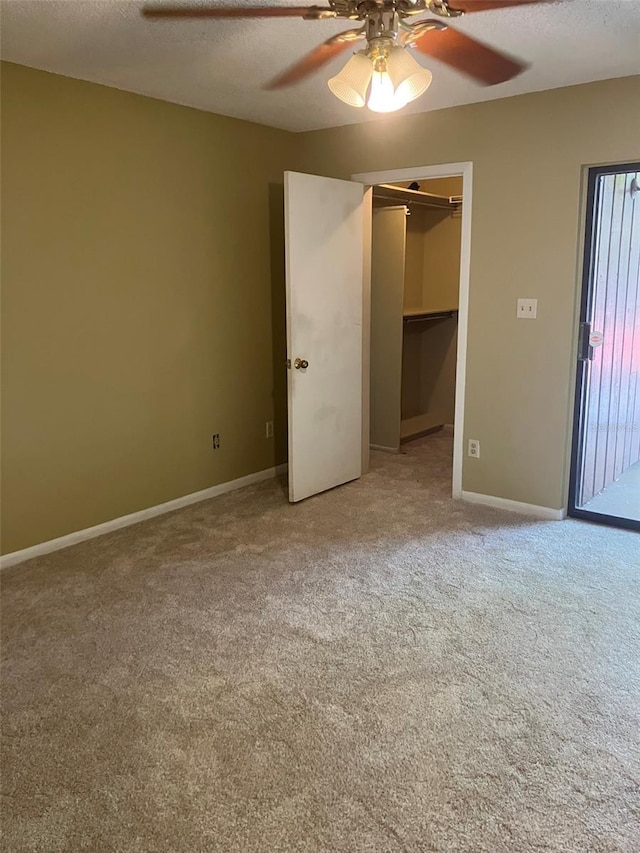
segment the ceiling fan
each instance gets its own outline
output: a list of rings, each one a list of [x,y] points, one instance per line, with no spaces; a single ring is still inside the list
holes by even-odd
[[[526,64],[453,29],[448,22],[464,14],[541,3],[551,0],[328,0],[328,6],[229,6],[148,4],[141,11],[147,19],[177,19],[202,18],[219,19],[300,17],[306,20],[341,18],[362,22],[362,26],[342,32],[328,39],[264,87],[278,89],[296,83],[309,75],[360,40],[366,40],[366,46],[354,54],[340,72],[327,82],[332,93],[351,106],[360,107],[366,105],[375,112],[391,112],[401,108],[424,93],[432,81],[432,74],[411,56],[408,47],[439,60],[483,85],[494,85],[514,78],[526,68]],[[429,12],[436,17],[411,22],[412,18]]]

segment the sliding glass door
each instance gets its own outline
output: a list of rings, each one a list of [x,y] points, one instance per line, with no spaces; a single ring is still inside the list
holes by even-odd
[[[598,522],[640,529],[640,162],[589,169],[587,214],[572,462],[568,514]]]

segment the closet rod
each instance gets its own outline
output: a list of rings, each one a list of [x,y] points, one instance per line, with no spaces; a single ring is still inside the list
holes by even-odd
[[[422,322],[432,320],[455,317],[458,313],[458,309],[449,309],[451,310],[446,310],[408,314],[403,316],[403,322],[407,323]]]

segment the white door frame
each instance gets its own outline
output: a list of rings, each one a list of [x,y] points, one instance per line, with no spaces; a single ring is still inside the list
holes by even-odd
[[[358,174],[352,175],[352,180],[370,186],[385,183],[392,183],[410,180],[421,180],[463,176],[463,192],[459,295],[454,431],[452,494],[453,498],[462,499],[462,469],[464,442],[464,412],[465,398],[470,272],[472,190],[473,162],[463,162],[423,166]],[[366,397],[363,401],[363,412],[369,412],[369,401]]]

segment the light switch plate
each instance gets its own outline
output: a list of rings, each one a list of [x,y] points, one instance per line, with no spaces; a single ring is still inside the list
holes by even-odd
[[[537,299],[517,299],[517,318],[522,319],[536,319],[537,315]]]

